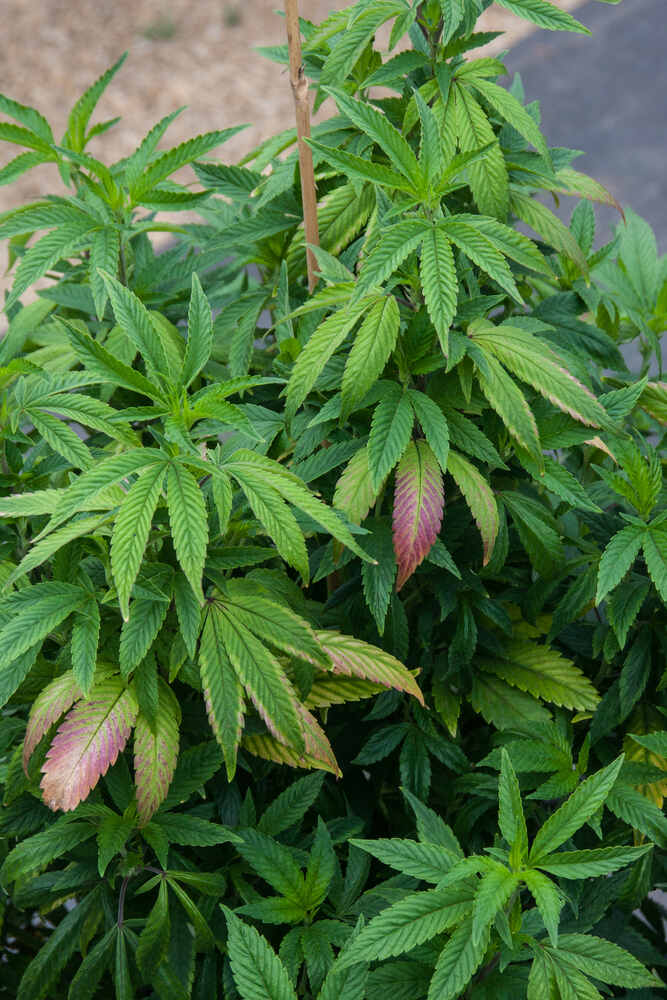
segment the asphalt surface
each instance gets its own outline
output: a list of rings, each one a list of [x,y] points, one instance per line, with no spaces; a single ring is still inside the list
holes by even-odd
[[[511,76],[519,71],[525,88],[526,100],[540,99],[543,130],[550,144],[585,151],[572,165],[602,182],[624,207],[629,205],[655,229],[660,252],[667,252],[667,26],[667,0],[625,0],[617,6],[593,1],[575,10],[575,16],[592,31],[592,36],[540,30],[519,44],[504,59]],[[606,242],[619,214],[607,206],[599,206],[598,219],[599,242]],[[576,200],[564,198],[563,218],[567,218]]]

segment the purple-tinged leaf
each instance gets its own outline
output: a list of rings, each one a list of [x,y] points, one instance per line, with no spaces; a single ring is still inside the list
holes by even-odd
[[[334,664],[333,673],[352,677],[356,677],[412,694],[423,704],[423,696],[412,674],[395,658],[385,651],[361,640],[332,631],[319,631],[315,633]]]
[[[23,768],[27,775],[29,759],[42,738],[56,721],[68,710],[77,699],[81,697],[81,692],[72,671],[68,671],[47,685],[39,694],[35,700],[31,709],[24,739],[23,752]]]
[[[102,682],[93,689],[90,700],[80,702],[71,709],[54,738],[42,768],[43,774],[41,785],[44,800],[51,809],[71,810],[84,800],[100,778],[117,759],[127,742],[137,715],[137,706],[134,696],[119,678],[110,678]]]
[[[154,731],[144,715],[139,715],[136,722],[134,740],[134,762],[137,808],[140,825],[148,823],[166,797],[176,765],[178,756],[180,711],[177,701],[169,688],[165,684],[160,685],[157,716]]]
[[[442,476],[438,462],[426,440],[410,442],[398,465],[395,480],[393,519],[393,539],[398,571],[396,586],[397,592],[427,555],[438,536],[442,522],[444,506],[444,492]]]

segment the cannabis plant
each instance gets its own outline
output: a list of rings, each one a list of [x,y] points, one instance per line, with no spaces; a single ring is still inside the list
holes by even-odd
[[[0,137],[23,149],[0,173],[4,184],[45,161],[55,164],[66,190],[0,216],[14,274],[0,349],[0,696],[2,992],[19,1000],[154,997],[164,1000],[377,1000],[389,990],[403,1000],[561,1000],[660,995],[665,943],[660,887],[665,885],[667,510],[664,451],[667,404],[660,340],[667,323],[667,267],[648,224],[625,208],[610,242],[597,239],[593,201],[617,204],[602,186],[573,167],[576,151],[550,147],[518,76],[507,90],[503,62],[474,52],[494,36],[474,29],[487,0],[363,0],[315,25],[302,20],[304,64],[319,106],[327,98],[336,113],[312,130],[319,231],[316,289],[309,293],[295,131],[274,136],[235,166],[208,158],[236,129],[211,132],[168,150],[158,148],[176,112],[155,125],[132,155],[109,165],[85,152],[89,141],[115,124],[90,122],[122,58],[77,101],[60,143],[39,111],[0,95]],[[502,5],[545,29],[586,31],[573,17],[543,0],[502,0]],[[162,223],[166,210],[197,209],[199,223]],[[574,197],[569,226],[548,205]],[[375,33],[389,22],[389,53],[377,50]],[[173,242],[158,254],[149,234],[168,231]],[[170,178],[191,164],[199,187]],[[289,54],[281,46],[266,53],[281,64]]]

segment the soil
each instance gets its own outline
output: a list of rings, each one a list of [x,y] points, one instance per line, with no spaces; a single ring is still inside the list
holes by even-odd
[[[128,49],[130,55],[99,103],[94,122],[122,116],[115,128],[90,142],[89,151],[109,163],[130,153],[157,120],[185,103],[187,109],[171,126],[165,139],[170,146],[200,133],[246,122],[251,125],[215,152],[223,162],[233,162],[268,136],[293,124],[292,94],[284,67],[261,56],[255,47],[284,44],[284,19],[275,11],[275,0],[37,0],[0,0],[3,35],[3,58],[0,67],[0,93],[38,108],[49,120],[57,137],[64,133],[69,109],[82,92]],[[64,193],[54,166],[45,164],[0,190],[0,213],[49,193]],[[531,26],[498,7],[485,12],[482,30],[504,30],[506,34],[487,47],[489,54],[506,49],[531,32]],[[301,0],[301,15],[318,22],[332,9],[345,5],[339,0]],[[4,143],[0,147],[0,167],[21,150]],[[557,6],[572,10],[583,0],[556,0]],[[0,277],[0,295],[8,283]]]

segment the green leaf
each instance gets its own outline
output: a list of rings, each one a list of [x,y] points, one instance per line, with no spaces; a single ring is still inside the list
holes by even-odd
[[[571,837],[605,802],[613,787],[625,757],[621,755],[612,763],[584,781],[559,809],[550,816],[537,833],[531,848],[530,859],[532,865],[538,865],[541,859],[550,854]]]
[[[411,877],[436,884],[445,876],[459,858],[457,853],[441,845],[432,843],[421,843],[406,839],[393,838],[384,840],[352,840],[350,843],[373,856],[383,863]]]
[[[191,294],[188,316],[188,336],[186,349],[180,381],[183,387],[188,387],[194,379],[204,367],[209,359],[213,340],[213,331],[210,307],[196,273],[193,271]]]
[[[174,579],[174,597],[180,630],[190,658],[194,661],[196,653],[196,644],[201,628],[201,609],[194,593],[183,574],[177,573]]]
[[[97,834],[98,856],[98,873],[102,879],[109,863],[116,855],[122,852],[127,840],[134,828],[134,821],[115,814],[103,818],[98,828]]]
[[[613,847],[588,850],[559,852],[542,858],[539,863],[540,869],[560,877],[568,879],[591,878],[609,874],[636,861],[652,849],[653,845],[649,844],[638,847]]]
[[[127,51],[92,84],[76,102],[69,114],[67,134],[71,142],[72,148],[79,151],[84,148],[86,128],[93,112],[106,88],[127,57]]]
[[[565,958],[583,972],[602,982],[632,989],[662,985],[659,979],[653,975],[631,954],[612,942],[589,934],[566,934],[559,939],[558,955]]]
[[[457,294],[458,284],[454,257],[451,246],[441,228],[434,226],[426,229],[422,246],[420,268],[420,276],[425,300],[428,312],[437,334],[444,356],[449,354],[448,332],[457,310]]]
[[[503,656],[485,659],[479,664],[505,681],[536,697],[569,708],[575,708],[581,711],[594,711],[599,701],[599,697],[591,682],[582,671],[556,649],[526,640],[514,640],[509,643]]]
[[[158,679],[158,696],[157,709],[154,722],[146,718],[142,709],[137,719],[134,737],[134,760],[137,812],[140,825],[145,826],[166,798],[178,758],[180,709],[177,701],[165,683]]]
[[[21,104],[0,93],[0,111],[21,124],[37,135],[49,146],[54,140],[52,130],[46,118],[37,110],[29,106]]]
[[[164,622],[168,609],[168,601],[158,601],[136,597],[131,606],[129,615],[122,627],[119,648],[119,664],[122,675],[127,678],[133,670],[137,668],[150,649],[158,634]]]
[[[202,633],[199,651],[199,663],[204,699],[211,728],[223,751],[228,780],[232,781],[236,768],[236,762],[244,721],[244,709],[243,688],[226,653],[221,634],[222,624],[219,610],[212,605],[208,611]]]
[[[481,535],[483,544],[483,566],[488,563],[492,555],[499,529],[499,516],[496,500],[489,484],[473,465],[460,455],[450,449],[448,460],[448,470],[457,484],[473,516]]]
[[[218,823],[213,823],[192,815],[160,812],[153,818],[152,823],[159,826],[166,834],[171,843],[188,846],[212,847],[224,843],[238,844],[240,839],[237,835],[226,827]]]
[[[90,950],[83,959],[71,982],[67,996],[68,1000],[93,1000],[101,979],[110,963],[118,927],[114,925]]]
[[[421,842],[439,845],[456,855],[458,861],[464,857],[459,843],[452,830],[439,815],[423,803],[406,788],[401,788],[402,793],[415,813],[418,837]]]
[[[150,981],[167,954],[170,940],[170,928],[167,883],[161,879],[156,901],[147,918],[140,935],[136,953],[137,963],[145,980]]]
[[[110,227],[105,227],[94,233],[91,242],[89,264],[89,280],[97,317],[101,321],[104,316],[108,294],[100,271],[108,272],[114,275],[117,271],[120,249],[120,239],[118,231]]]
[[[144,359],[153,377],[169,378],[170,368],[166,352],[160,336],[153,324],[148,311],[138,297],[113,276],[105,272],[100,272],[106,286],[116,320]]]
[[[508,264],[503,255],[496,247],[493,240],[486,235],[479,227],[458,216],[453,216],[440,221],[439,226],[447,236],[462,252],[515,300],[520,303],[522,300]]]
[[[526,451],[530,453],[541,465],[542,455],[536,422],[532,412],[520,390],[494,357],[484,354],[484,369],[478,368],[477,376],[481,389],[491,406],[498,414],[510,433]]]
[[[489,239],[497,251],[515,261],[524,268],[549,276],[553,273],[548,263],[533,241],[521,233],[494,219],[479,215],[457,214],[456,218],[475,228]]]
[[[74,430],[63,421],[49,413],[36,410],[30,412],[30,418],[37,432],[49,445],[55,452],[61,455],[75,468],[85,470],[91,467],[92,461],[90,452],[88,448]]]
[[[286,562],[300,573],[304,581],[309,580],[309,570],[308,557],[304,537],[293,514],[283,499],[272,486],[267,484],[261,472],[246,468],[229,469],[241,487],[253,513],[274,543],[278,552]]]
[[[325,145],[309,138],[308,143],[314,151],[346,177],[352,177],[375,184],[380,184],[394,190],[400,190],[408,192],[414,192],[414,185],[400,173],[386,166],[355,155],[345,150]]]
[[[380,376],[395,347],[399,331],[400,319],[398,306],[393,296],[385,296],[372,305],[358,331],[346,362],[342,382],[341,421],[345,421],[353,410]]]
[[[320,906],[326,899],[336,868],[337,862],[330,834],[323,819],[319,817],[314,841],[309,858],[305,878],[304,901],[306,907],[309,911]]]
[[[270,803],[260,818],[257,827],[258,831],[274,836],[278,835],[301,821],[308,810],[315,802],[321,790],[324,777],[322,773],[314,773],[294,781]]]
[[[81,843],[95,835],[95,827],[85,822],[72,822],[70,817],[62,817],[46,829],[39,833],[24,839],[13,848],[6,857],[0,871],[0,876],[5,884],[13,882],[38,868],[44,867],[65,854]]]
[[[632,739],[638,744],[646,749],[653,754],[667,758],[667,730],[660,731],[642,734],[630,734]]]
[[[377,493],[372,484],[368,459],[368,448],[364,446],[358,450],[348,463],[336,485],[333,500],[333,505],[344,512],[352,523],[359,524],[366,518],[376,498]]]
[[[499,830],[512,849],[512,857],[516,856],[517,861],[521,861],[527,852],[528,844],[526,823],[521,798],[520,787],[508,752],[503,748],[501,754],[501,767],[499,779]]]
[[[499,4],[520,17],[548,30],[562,30],[590,34],[589,30],[565,11],[560,9],[546,0],[497,0]]]
[[[243,130],[247,126],[239,126],[202,134],[156,156],[142,174],[130,183],[130,193],[135,202],[142,200],[155,186],[180,168],[200,158],[229,139]]]
[[[84,696],[88,697],[93,683],[96,666],[100,627],[101,622],[99,609],[96,599],[91,596],[84,606],[75,612],[71,638],[71,652],[73,673],[77,684]]]
[[[378,491],[386,477],[400,459],[410,440],[414,419],[413,411],[407,394],[396,395],[392,394],[381,401],[374,410],[368,446],[368,463],[373,490]]]
[[[468,169],[470,186],[480,212],[503,221],[507,218],[509,207],[509,191],[507,171],[504,158],[492,127],[485,113],[466,88],[459,83],[454,83],[452,87],[455,103],[455,117],[458,142],[462,153],[473,152],[482,147],[489,146],[484,157],[471,162]]]
[[[208,529],[206,509],[202,493],[195,477],[180,464],[170,463],[168,471],[168,490],[167,499],[171,531],[177,558],[198,599],[203,601],[202,578],[208,542]]]
[[[631,578],[620,585],[615,589],[607,604],[607,616],[616,636],[621,651],[625,646],[629,631],[636,619],[648,594],[650,587],[650,582],[646,579]],[[646,538],[643,545],[646,546]]]
[[[255,928],[245,924],[226,907],[222,907],[228,926],[228,944],[230,960],[235,983],[242,1000],[296,1000],[296,994],[291,985],[286,969],[268,943]]]
[[[513,187],[511,192],[510,203],[511,210],[523,222],[530,227],[558,252],[562,253],[573,261],[585,276],[588,272],[588,263],[575,237],[553,212],[540,202]]]
[[[327,362],[347,336],[361,316],[368,310],[369,301],[363,300],[354,306],[348,305],[327,317],[319,326],[299,355],[293,369],[287,389],[286,418],[290,421],[313,387]]]
[[[16,271],[15,279],[10,293],[4,306],[5,310],[11,307],[26,290],[50,270],[62,259],[67,259],[90,242],[90,234],[96,224],[92,217],[84,216],[81,221],[65,224],[45,235],[32,245],[22,258]]]
[[[341,111],[354,124],[382,148],[394,167],[398,170],[417,188],[421,182],[421,171],[416,158],[409,144],[387,118],[369,103],[355,100],[342,91],[326,86],[323,90],[333,98]]]
[[[412,894],[386,908],[363,929],[339,961],[343,967],[362,961],[370,961],[382,959],[408,952],[460,922],[472,910],[473,892],[469,887],[456,885]],[[468,921],[468,937],[470,937],[470,925]]]
[[[648,535],[646,527],[632,524],[627,526],[613,536],[603,553],[599,563],[596,602],[599,605],[609,592],[617,586],[631,567]]]
[[[475,894],[472,923],[472,940],[474,945],[478,946],[488,938],[489,929],[496,917],[505,907],[519,882],[519,876],[511,872],[503,865],[499,863],[488,861],[490,869],[485,872]]]
[[[557,886],[549,879],[540,872],[535,870],[527,870],[521,876],[534,898],[541,917],[550,939],[552,946],[556,947],[558,943],[558,931],[560,915],[565,899]]]
[[[86,332],[67,324],[65,330],[72,347],[78,358],[89,372],[112,384],[124,387],[156,401],[162,401],[161,391],[150,380],[115,357]]]
[[[390,278],[403,262],[421,243],[427,231],[427,224],[419,220],[407,218],[382,231],[378,243],[363,262],[352,301],[356,303],[361,296],[382,285]]]
[[[651,525],[645,535],[643,541],[643,554],[650,577],[663,602],[667,605],[667,528],[664,524],[659,527]]]
[[[440,953],[429,988],[428,1000],[457,1000],[460,996],[483,960],[488,940],[488,929],[477,938],[472,931],[472,919],[465,919],[455,930]]]
[[[167,464],[163,462],[145,469],[131,487],[121,505],[115,520],[111,546],[111,566],[121,611],[125,621],[129,616],[129,599],[142,562],[150,532],[154,513],[161,495]]]
[[[275,890],[295,903],[302,903],[304,899],[304,877],[289,848],[255,829],[247,828],[241,832],[242,842],[238,847],[238,851],[258,875],[262,878]]]

